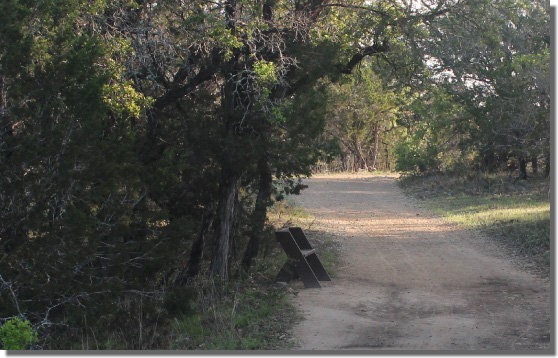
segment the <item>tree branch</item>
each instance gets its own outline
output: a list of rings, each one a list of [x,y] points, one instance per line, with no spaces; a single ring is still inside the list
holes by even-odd
[[[216,56],[214,56],[213,61],[206,67],[198,72],[198,74],[192,78],[184,85],[180,87],[170,90],[160,97],[156,99],[153,108],[157,110],[160,110],[172,103],[183,97],[189,93],[195,90],[197,86],[206,81],[210,80],[219,68],[219,58]]]
[[[390,48],[389,44],[386,40],[381,44],[376,43],[370,46],[364,48],[360,51],[358,53],[354,54],[350,61],[346,65],[341,64],[337,64],[336,68],[337,67],[341,73],[346,74],[351,74],[353,69],[357,65],[366,57],[372,55],[388,52]]]

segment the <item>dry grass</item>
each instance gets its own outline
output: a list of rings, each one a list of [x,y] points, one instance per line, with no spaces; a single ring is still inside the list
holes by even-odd
[[[549,191],[550,183],[548,179],[540,178],[532,178],[527,181],[519,181],[511,179],[507,176],[494,174],[488,175],[477,174],[457,177],[438,174],[425,177],[415,177],[403,178],[400,182],[403,189],[409,194],[424,201],[432,210],[465,227],[481,229],[505,243],[516,252],[535,262],[547,272],[550,264],[550,202]]]
[[[381,171],[361,171],[357,172],[344,172],[324,173],[320,173],[312,175],[312,178],[321,178],[344,179],[367,178],[374,177],[383,176],[392,177],[396,177],[394,178],[400,177],[400,174],[395,172]]]

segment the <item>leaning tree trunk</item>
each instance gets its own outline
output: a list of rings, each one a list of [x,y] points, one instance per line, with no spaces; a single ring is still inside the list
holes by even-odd
[[[250,268],[252,264],[252,260],[258,255],[261,241],[262,241],[264,232],[267,215],[267,209],[269,205],[272,188],[272,176],[271,169],[269,165],[267,155],[263,154],[258,161],[259,183],[258,193],[252,217],[252,228],[249,241],[242,261],[242,268],[246,270]]]
[[[200,231],[192,247],[189,260],[187,265],[180,273],[174,282],[174,286],[181,286],[185,284],[199,273],[201,266],[206,238],[207,232],[213,223],[214,215],[211,209],[203,213]]]
[[[235,220],[235,208],[241,180],[240,175],[231,172],[231,171],[223,169],[220,188],[219,199],[217,210],[217,221],[216,225],[214,245],[210,269],[213,277],[226,281],[229,276],[229,260],[234,222]]]

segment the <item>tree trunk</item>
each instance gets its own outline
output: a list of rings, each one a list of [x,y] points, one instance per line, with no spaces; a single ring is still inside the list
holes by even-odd
[[[482,161],[483,169],[489,172],[493,172],[496,165],[496,161],[495,154],[492,150],[488,150],[483,153],[482,157]]]
[[[522,158],[519,158],[519,179],[522,180],[526,180],[527,178],[526,161],[524,157],[520,157]]]
[[[269,205],[272,188],[272,176],[271,169],[269,166],[267,155],[263,154],[258,161],[259,181],[258,193],[252,217],[252,229],[250,237],[242,262],[242,268],[246,270],[250,268],[252,264],[252,260],[258,255],[260,244],[262,240],[267,216],[267,209]]]
[[[238,148],[234,146],[240,138],[235,125],[241,117],[238,112],[242,104],[246,102],[249,96],[238,83],[239,77],[238,63],[240,55],[239,51],[235,51],[233,56],[223,68],[223,73],[225,78],[221,106],[223,118],[223,146],[220,153],[221,171],[221,176],[219,188],[219,199],[217,209],[217,219],[210,271],[213,278],[226,282],[229,277],[229,260],[231,252],[232,238],[236,213],[236,204],[241,182],[241,171],[238,166],[242,164],[237,152]],[[227,28],[231,34],[236,35],[235,22],[237,0],[229,0],[224,3],[227,21]]]
[[[537,174],[538,172],[538,160],[537,156],[533,156],[531,159],[532,168],[532,172],[533,174]]]
[[[217,209],[217,220],[212,260],[210,269],[212,276],[225,281],[229,278],[229,259],[233,229],[235,218],[235,206],[240,186],[241,179],[240,175],[233,173],[229,170],[223,169],[222,174],[220,188],[219,201]]]
[[[185,284],[199,273],[202,261],[206,235],[213,222],[214,216],[211,210],[203,214],[200,231],[197,238],[192,247],[189,260],[187,265],[178,276],[174,283],[174,286],[181,286]]]
[[[367,170],[368,169],[366,161],[366,158],[362,152],[361,143],[360,143],[356,134],[354,134],[353,137],[353,144],[355,149],[354,152],[356,157],[355,170],[353,171],[360,171],[358,170],[363,169]]]
[[[379,148],[379,136],[380,128],[379,124],[376,124],[374,130],[374,147],[372,157],[372,161],[371,170],[376,170],[376,165]]]
[[[0,75],[0,123],[3,124],[3,119],[6,108],[7,101],[5,91],[5,83],[4,76]]]
[[[348,171],[348,166],[347,157],[344,150],[342,150],[340,156],[341,170],[344,171]]]
[[[545,176],[547,179],[550,175],[551,167],[551,156],[549,151],[546,156],[545,171]]]

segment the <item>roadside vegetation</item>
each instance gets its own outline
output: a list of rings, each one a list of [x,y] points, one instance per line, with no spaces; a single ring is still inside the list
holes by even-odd
[[[75,336],[64,334],[52,341],[52,349],[96,350],[100,349],[123,350],[152,349],[177,350],[275,350],[292,348],[293,342],[290,333],[293,326],[302,318],[290,298],[299,292],[294,287],[275,284],[275,277],[288,257],[276,243],[273,231],[284,227],[301,226],[318,252],[326,270],[333,272],[338,256],[331,237],[324,237],[306,229],[317,223],[315,219],[302,208],[294,204],[293,200],[287,199],[275,202],[270,208],[267,234],[262,242],[262,257],[256,259],[250,272],[239,271],[239,266],[233,268],[239,274],[220,288],[208,277],[207,266],[188,287],[175,289],[167,294],[164,304],[165,309],[157,312],[135,312],[135,322],[119,329],[109,329],[104,334],[94,329],[80,331]],[[135,310],[134,302],[129,302],[130,308]],[[132,341],[129,336],[136,336]]]
[[[517,255],[537,264],[545,273],[550,270],[550,182],[548,178],[534,176],[527,180],[519,180],[512,178],[507,174],[484,174],[474,173],[467,175],[446,174],[438,173],[424,176],[404,176],[399,183],[406,193],[423,201],[433,211],[466,228],[480,229],[504,243]]]
[[[216,293],[210,281],[206,279],[204,283],[198,283],[197,287],[205,287],[208,291],[201,290],[191,309],[187,314],[175,318],[171,325],[170,333],[168,337],[168,346],[164,349],[179,350],[201,349],[206,350],[263,350],[286,349],[291,347],[289,331],[299,318],[297,311],[289,300],[290,292],[282,287],[273,284],[273,278],[283,263],[281,255],[275,255],[264,262],[256,262],[255,274],[232,282],[215,297]]]
[[[182,318],[177,318],[172,325],[168,349],[241,350],[267,350],[288,349],[294,345],[290,332],[292,328],[302,317],[290,299],[294,295],[298,294],[297,285],[293,287],[276,284],[273,280],[288,257],[276,244],[274,236],[270,231],[270,236],[265,240],[262,249],[264,257],[255,260],[250,274],[241,274],[240,279],[232,281],[224,291],[215,291],[211,281],[207,279],[207,275],[199,275],[206,278],[194,286],[205,288],[205,294],[199,295]],[[316,219],[294,203],[291,198],[275,202],[269,211],[269,224],[275,229],[297,226],[302,227],[319,256],[324,267],[333,277],[338,261],[338,247],[332,237],[324,232],[312,230],[312,226],[318,225]]]

